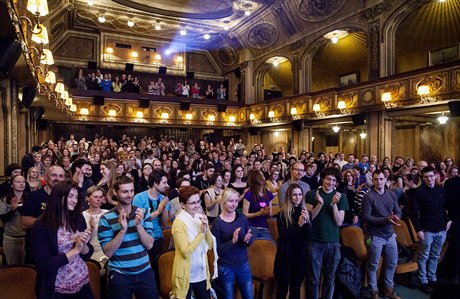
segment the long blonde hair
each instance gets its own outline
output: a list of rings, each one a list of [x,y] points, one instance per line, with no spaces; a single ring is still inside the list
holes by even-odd
[[[300,189],[302,193],[302,189],[299,184],[295,183],[291,183],[293,184],[290,184],[286,192],[286,199],[280,210],[280,217],[286,219],[286,225],[288,229],[292,225],[293,221],[292,216],[293,213],[295,208],[292,202],[291,196],[294,189]],[[304,198],[303,198],[300,204],[302,208],[302,209],[306,207],[305,202]]]

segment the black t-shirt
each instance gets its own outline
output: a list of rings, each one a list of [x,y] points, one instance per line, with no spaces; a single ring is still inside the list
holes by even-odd
[[[27,197],[27,198],[24,202],[23,207],[21,212],[21,216],[29,216],[35,218],[37,218],[41,216],[44,211],[46,207],[46,203],[50,197],[48,193],[46,192],[44,188],[42,188],[37,190],[30,193]]]

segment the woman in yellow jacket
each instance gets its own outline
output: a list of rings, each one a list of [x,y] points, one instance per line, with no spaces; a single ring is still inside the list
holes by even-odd
[[[172,293],[172,298],[183,299],[183,298],[190,299],[193,292],[195,299],[209,299],[211,286],[210,281],[210,275],[207,257],[207,251],[213,247],[213,238],[210,232],[206,215],[201,214],[201,202],[198,188],[187,186],[180,189],[179,194],[179,201],[183,209],[177,216],[172,227],[172,234],[175,245],[175,255],[173,267],[172,282],[173,286]]]

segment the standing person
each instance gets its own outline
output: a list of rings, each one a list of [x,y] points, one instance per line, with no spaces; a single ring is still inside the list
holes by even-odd
[[[305,196],[307,192],[311,190],[310,186],[308,184],[301,180],[301,179],[304,175],[305,170],[305,166],[302,162],[298,161],[293,164],[290,173],[290,179],[282,184],[279,190],[278,194],[278,198],[280,206],[282,206],[285,200],[285,195],[288,188],[290,184],[295,183],[299,185],[302,189],[303,193],[303,196]]]
[[[221,173],[215,173],[210,177],[210,182],[211,186],[204,191],[204,197],[206,212],[207,217],[210,224],[214,223],[213,222],[219,214],[219,197],[221,194],[223,187],[223,181]]]
[[[234,282],[236,281],[243,299],[252,299],[252,276],[248,259],[247,247],[252,245],[253,241],[247,218],[236,210],[238,206],[239,193],[235,190],[231,188],[227,188],[222,193],[219,201],[221,212],[214,222],[211,231],[216,239],[217,250],[219,258],[218,261],[219,281],[225,295],[224,299],[233,299]]]
[[[276,299],[285,299],[289,289],[290,299],[300,299],[300,289],[305,276],[305,270],[307,251],[307,241],[311,232],[310,216],[306,207],[301,187],[296,183],[289,185],[286,195],[287,200],[277,216],[277,225],[279,237],[277,243],[277,249],[274,267],[274,273],[277,283],[277,288]]]
[[[181,85],[182,91],[181,95],[184,97],[189,97],[190,93],[190,86],[187,81],[186,79],[184,82],[185,83]]]
[[[197,84],[199,83],[195,82],[194,85],[193,85],[191,90],[192,98],[197,99],[201,96],[199,94],[201,87]]]
[[[26,187],[25,178],[21,175],[16,175],[11,180],[11,189],[8,195],[0,200],[0,219],[4,225],[3,244],[3,248],[7,264],[9,265],[16,264],[23,264],[25,257],[25,231],[21,225],[20,220],[20,212],[27,194],[25,191],[25,185]]]
[[[91,229],[90,243],[94,249],[91,259],[100,263],[103,269],[104,263],[108,258],[105,256],[97,236],[100,217],[109,211],[105,209],[101,209],[101,205],[104,197],[105,196],[104,191],[101,187],[96,186],[92,186],[87,190],[86,195],[86,199],[88,203],[89,208],[82,213],[85,219],[87,227]]]
[[[29,194],[20,212],[21,216],[20,219],[22,227],[26,230],[25,247],[26,252],[25,263],[29,264],[33,264],[33,259],[30,244],[30,232],[36,220],[41,216],[45,209],[51,193],[55,185],[65,180],[65,176],[64,169],[59,166],[51,166],[45,174],[46,185],[42,188],[30,193]]]
[[[207,250],[213,248],[213,236],[209,230],[208,221],[206,215],[199,213],[201,210],[201,202],[198,188],[187,186],[179,189],[179,201],[183,209],[177,216],[172,227],[172,234],[175,246],[175,255],[173,267],[172,281],[173,285],[172,291],[172,295],[178,299],[191,298],[192,290],[196,299],[210,299],[210,274],[208,265]]]
[[[336,186],[341,180],[341,174],[339,170],[333,167],[326,167],[321,173],[322,185],[321,189],[312,190],[307,193],[306,200],[308,210],[311,211],[312,227],[312,233],[308,245],[307,256],[309,261],[307,265],[308,289],[309,298],[318,298],[321,271],[323,275],[322,298],[327,299],[332,299],[334,291],[335,277],[335,273],[340,259],[339,228],[342,224],[344,219],[345,211],[349,209],[347,200],[345,195],[336,191]]]
[[[208,99],[213,99],[214,97],[214,91],[212,87],[210,87],[212,86],[208,84],[207,89],[205,92],[207,100]]]
[[[274,197],[272,193],[267,189],[264,176],[260,170],[252,170],[249,174],[248,180],[249,190],[245,193],[243,201],[243,213],[248,219],[251,231],[254,239],[267,239],[271,240],[271,236],[268,227],[268,219],[272,214],[272,201]]]
[[[443,188],[436,185],[436,179],[435,170],[429,166],[421,169],[423,184],[416,189],[411,218],[418,237],[420,241],[420,250],[417,258],[418,270],[418,276],[421,284],[420,289],[425,293],[432,293],[434,285],[437,281],[436,271],[438,262],[443,245],[446,239],[446,224],[449,228],[451,222],[447,222],[447,215],[445,207],[445,193]]]
[[[100,217],[98,232],[98,238],[105,255],[109,257],[108,266],[109,276],[109,299],[131,299],[134,294],[137,299],[157,299],[158,295],[155,280],[155,276],[150,266],[149,259],[148,250],[152,248],[154,242],[152,222],[149,219],[150,215],[144,215],[144,210],[133,205],[132,202],[134,195],[134,184],[132,179],[126,176],[121,176],[116,181],[113,187],[113,194],[116,196],[118,205]]]
[[[396,237],[394,232],[393,225],[399,225],[401,213],[398,203],[396,194],[392,191],[386,189],[387,180],[382,170],[378,169],[373,172],[373,182],[374,188],[366,194],[363,200],[362,205],[363,220],[365,224],[365,238],[368,249],[369,264],[368,271],[368,279],[371,295],[371,299],[379,299],[379,292],[377,282],[377,273],[380,258],[383,252],[384,263],[383,274],[384,288],[383,293],[386,298],[395,299],[401,299],[395,292],[393,287],[394,283],[393,281],[395,269],[397,265],[398,255]]]
[[[245,194],[249,189],[247,188],[247,184],[244,180],[243,182],[244,176],[244,170],[242,165],[240,164],[235,164],[232,170],[231,177],[231,182],[227,185],[230,187],[236,190],[240,195],[239,200],[239,204],[238,208],[241,213],[243,205],[244,204],[242,200]]]
[[[223,84],[220,84],[220,86],[217,90],[217,100],[225,100],[226,98],[226,89]]]
[[[148,185],[149,189],[137,194],[134,196],[133,205],[142,209],[145,213],[148,219],[152,222],[153,236],[155,240],[153,246],[149,251],[150,260],[156,267],[156,259],[161,251],[163,240],[162,226],[167,226],[169,222],[169,213],[170,207],[168,198],[165,194],[166,190],[169,189],[168,181],[166,172],[161,169],[152,172],[148,179]]]
[[[71,298],[94,299],[90,286],[89,279],[89,270],[83,259],[89,259],[93,252],[92,246],[88,244],[91,232],[87,227],[81,212],[82,203],[79,197],[78,186],[71,181],[64,181],[55,185],[48,199],[44,213],[34,224],[31,234],[31,246],[37,271],[36,284],[36,294],[38,299],[58,299]]]
[[[460,275],[460,254],[458,254],[460,251],[460,201],[458,200],[458,196],[460,193],[460,177],[458,174],[458,167],[452,166],[449,171],[452,175],[452,177],[446,180],[444,184],[444,188],[446,196],[446,205],[449,216],[452,221],[452,224],[450,230],[451,239],[450,243],[453,248],[453,252],[457,253],[454,255],[453,262],[453,273],[452,273],[454,280],[457,280]]]

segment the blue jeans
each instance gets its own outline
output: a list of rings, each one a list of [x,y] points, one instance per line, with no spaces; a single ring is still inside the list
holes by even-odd
[[[110,271],[109,276],[109,299],[132,299],[133,293],[137,299],[158,299],[159,297],[156,286],[155,281],[154,273],[151,268],[150,268],[145,271],[141,273],[133,275],[122,274],[115,271]]]
[[[252,276],[249,264],[249,262],[247,262],[239,267],[230,267],[219,265],[218,266],[219,281],[222,288],[225,294],[225,299],[233,299],[234,284],[235,280],[240,291],[242,299],[252,299]]]
[[[442,247],[446,239],[446,230],[435,233],[424,232],[424,239],[420,246],[420,249],[417,260],[418,266],[418,276],[422,284],[428,283],[428,280],[432,282],[436,282],[437,280],[436,273],[438,261],[439,260]]]
[[[270,232],[267,228],[258,227],[254,227],[250,226],[249,229],[251,229],[252,239],[254,240],[259,239],[272,240]]]
[[[327,243],[312,241],[310,241],[308,245],[308,259],[307,266],[308,288],[308,298],[318,298],[318,294],[321,271],[322,270],[323,275],[322,298],[325,299],[332,299],[333,297],[335,280],[335,274],[340,258],[340,247],[339,243]]]
[[[377,272],[379,265],[380,258],[383,251],[383,257],[384,261],[383,266],[383,273],[384,285],[389,288],[393,288],[394,283],[393,279],[395,270],[397,265],[398,257],[397,245],[396,240],[396,236],[394,233],[388,240],[377,236],[371,236],[371,242],[368,246],[368,260],[369,264],[368,273],[368,281],[369,287],[371,291],[378,291],[377,278]]]

